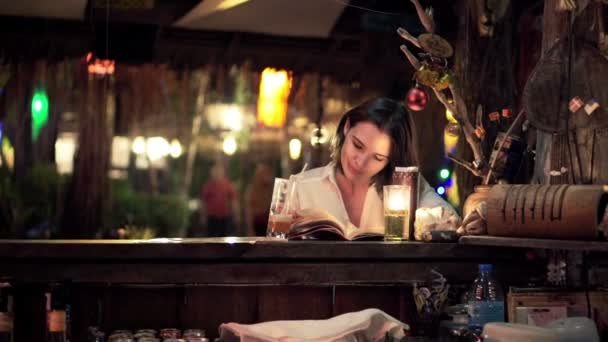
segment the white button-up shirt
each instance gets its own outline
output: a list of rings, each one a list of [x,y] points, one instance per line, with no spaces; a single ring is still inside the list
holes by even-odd
[[[296,210],[300,209],[317,208],[324,209],[332,215],[346,226],[354,226],[350,221],[341,193],[336,182],[335,174],[336,170],[334,162],[322,167],[316,168],[295,176],[296,183],[292,200],[291,207]],[[383,200],[376,190],[375,186],[371,185],[368,189],[364,202],[359,228],[364,228],[367,230],[384,230]],[[420,177],[420,196],[419,207],[434,207],[441,206],[456,214],[453,208],[434,191],[423,177]]]

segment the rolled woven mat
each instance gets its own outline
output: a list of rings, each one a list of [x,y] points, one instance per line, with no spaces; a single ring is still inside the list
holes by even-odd
[[[525,185],[494,185],[489,193],[487,203],[487,212],[488,234],[497,236],[543,238],[585,240],[593,240],[598,238],[598,226],[602,219],[608,200],[608,194],[602,185],[572,185],[568,184],[554,185]]]

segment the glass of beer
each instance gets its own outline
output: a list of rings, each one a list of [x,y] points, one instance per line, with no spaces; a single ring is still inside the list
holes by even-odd
[[[285,238],[289,230],[292,220],[291,215],[287,213],[288,209],[288,203],[290,194],[291,184],[288,179],[280,178],[275,178],[272,198],[270,208],[267,229],[267,237],[276,237]]]
[[[270,214],[268,224],[267,232],[267,236],[274,237],[286,238],[287,233],[289,232],[292,221],[292,216],[285,214]]]
[[[402,184],[404,185],[387,185],[383,187],[384,220],[385,226],[384,241],[395,241],[408,240],[409,236],[410,194],[411,187],[408,185]]]

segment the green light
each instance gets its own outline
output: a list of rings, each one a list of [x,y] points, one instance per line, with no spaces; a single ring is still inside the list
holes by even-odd
[[[34,94],[32,101],[31,107],[32,117],[32,136],[33,140],[37,139],[39,135],[41,130],[48,121],[48,115],[49,103],[48,98],[44,90],[37,90]]]
[[[33,104],[33,111],[38,112],[42,109],[42,101],[38,100],[35,100]]]
[[[450,171],[448,169],[444,168],[440,170],[439,174],[440,178],[444,180],[449,178],[450,176]]]

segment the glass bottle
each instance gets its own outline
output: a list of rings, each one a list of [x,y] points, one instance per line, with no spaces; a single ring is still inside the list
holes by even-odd
[[[490,264],[479,264],[479,272],[468,294],[468,299],[467,308],[469,319],[469,329],[473,331],[481,331],[486,323],[493,322],[504,322],[505,312],[504,294],[501,285],[496,282],[492,275],[493,266]]]
[[[51,284],[45,294],[46,298],[46,310],[47,314],[46,335],[46,342],[69,342],[67,330],[69,316],[67,311],[68,307],[67,302],[67,293],[65,287],[60,284]]]
[[[0,279],[0,342],[13,342],[13,300],[11,284],[7,280],[6,282]]]
[[[88,327],[88,337],[87,341],[92,342],[105,342],[105,333],[98,328],[100,327],[95,326],[92,326]]]
[[[93,342],[104,342],[105,340],[105,333],[101,331],[97,331],[90,337],[90,341]]]

